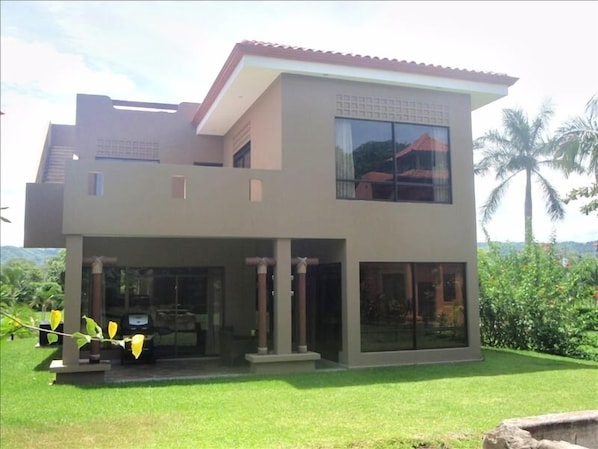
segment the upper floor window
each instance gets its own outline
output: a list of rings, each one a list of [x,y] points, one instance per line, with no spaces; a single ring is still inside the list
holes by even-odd
[[[242,148],[233,155],[233,167],[242,168],[251,168],[251,142],[247,142]]]
[[[90,172],[88,175],[88,194],[92,196],[103,196],[104,192],[104,174],[101,172]]]
[[[429,125],[421,125],[337,118],[335,130],[336,134],[336,164],[337,198],[350,199],[391,201],[415,201],[445,203],[451,203],[450,157],[448,128]]]

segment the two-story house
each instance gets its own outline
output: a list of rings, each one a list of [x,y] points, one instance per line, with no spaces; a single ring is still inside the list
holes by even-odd
[[[25,247],[66,247],[65,332],[79,331],[82,315],[94,316],[104,325],[129,313],[148,313],[158,330],[154,340],[158,357],[214,356],[230,350],[230,339],[246,342],[247,359],[256,372],[310,369],[320,356],[349,367],[480,360],[476,237],[471,112],[504,96],[517,79],[504,75],[246,41],[235,46],[202,103],[154,104],[115,100],[98,95],[78,95],[75,126],[50,125],[36,182],[27,185]],[[65,340],[59,374],[95,369],[81,360],[75,342]]]

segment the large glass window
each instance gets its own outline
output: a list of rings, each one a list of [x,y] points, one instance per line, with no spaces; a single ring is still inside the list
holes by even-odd
[[[416,263],[362,262],[360,266],[361,351],[366,352],[391,351],[422,349],[462,347],[467,346],[464,281],[465,263]]]
[[[337,118],[335,131],[336,135],[336,164],[337,198],[344,199],[378,200],[385,201],[406,201],[451,203],[449,135],[446,127]]]

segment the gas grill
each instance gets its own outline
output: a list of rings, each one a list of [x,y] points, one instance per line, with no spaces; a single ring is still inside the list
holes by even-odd
[[[145,337],[143,344],[142,352],[138,360],[142,359],[150,363],[155,362],[154,345],[154,339],[156,332],[151,315],[144,313],[130,313],[122,316],[120,326],[120,333],[125,340],[137,334],[143,334]],[[126,340],[124,348],[121,351],[121,364],[124,364],[126,359],[131,359],[135,360],[131,348],[131,342]]]

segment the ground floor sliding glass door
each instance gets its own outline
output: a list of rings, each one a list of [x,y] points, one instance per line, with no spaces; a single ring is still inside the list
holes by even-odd
[[[196,267],[174,268],[159,267],[153,268],[114,268],[106,268],[104,282],[105,296],[103,322],[114,321],[119,322],[125,314],[136,313],[146,313],[150,315],[154,330],[154,347],[158,358],[199,356],[219,354],[220,348],[219,335],[223,320],[224,294],[223,290],[224,272],[223,268],[210,268]]]
[[[450,348],[468,346],[467,331],[465,280],[465,263],[415,263],[361,262],[360,270],[361,352],[393,351]]]

